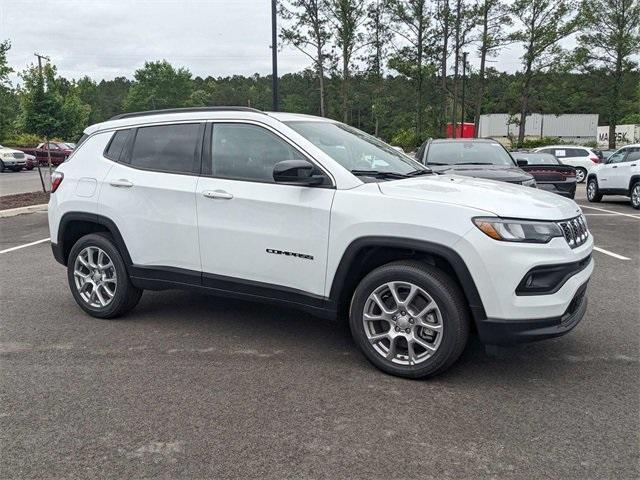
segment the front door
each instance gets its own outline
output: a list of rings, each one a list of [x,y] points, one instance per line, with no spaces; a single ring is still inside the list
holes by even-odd
[[[297,294],[323,295],[327,257],[330,211],[335,191],[330,184],[320,187],[294,186],[274,183],[273,168],[278,161],[306,158],[276,132],[258,124],[225,122],[213,124],[205,139],[205,156],[203,160],[203,174],[198,181],[196,198],[204,285],[212,287],[228,287],[230,280],[234,285],[243,284],[253,288],[277,289],[295,299]]]
[[[612,180],[612,186],[609,188],[621,189],[625,190],[629,188],[629,184],[632,172],[632,169],[640,163],[640,148],[631,147],[626,149],[626,155],[621,162],[617,164],[617,170],[616,168]]]

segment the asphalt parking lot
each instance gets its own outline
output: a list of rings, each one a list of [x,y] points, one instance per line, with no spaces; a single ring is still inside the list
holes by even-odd
[[[24,170],[19,172],[7,171],[0,173],[0,195],[8,195],[41,191],[42,188],[40,179],[37,168],[30,171]],[[41,169],[45,186],[49,189],[49,176],[48,167],[43,167]]]
[[[626,198],[613,198],[598,205],[585,203],[583,185],[578,196],[599,250],[594,254],[597,265],[589,287],[589,309],[581,324],[566,337],[520,347],[488,350],[472,341],[459,362],[448,372],[430,381],[410,381],[388,376],[369,365],[352,344],[346,325],[323,321],[294,311],[180,292],[146,292],[137,308],[123,320],[103,321],[83,315],[68,292],[65,270],[54,261],[47,241],[20,248],[48,237],[46,214],[40,213],[0,219],[1,314],[0,367],[2,371],[0,396],[1,454],[0,478],[68,479],[77,478],[326,478],[463,479],[492,478],[635,479],[639,476],[640,387],[640,213],[630,207]]]

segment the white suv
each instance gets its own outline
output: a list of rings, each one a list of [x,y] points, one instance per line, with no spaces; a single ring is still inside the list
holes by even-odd
[[[502,344],[554,337],[569,332],[582,318],[586,309],[586,287],[593,270],[592,239],[580,210],[573,201],[536,189],[471,178],[437,174],[379,140],[352,127],[328,119],[287,113],[267,113],[245,108],[207,108],[125,114],[89,128],[73,155],[54,174],[49,216],[53,256],[68,268],[68,280],[73,296],[82,309],[95,317],[112,318],[135,307],[144,289],[186,288],[231,297],[279,303],[331,318],[348,318],[355,341],[371,362],[388,373],[413,378],[431,376],[448,368],[460,355],[472,331],[485,343]]]
[[[571,145],[558,145],[556,146],[548,146],[535,149],[534,152],[550,153],[560,160],[562,164],[573,166],[576,170],[576,181],[580,183],[584,182],[589,172],[602,161],[593,148]]]
[[[587,197],[590,202],[600,202],[604,195],[624,195],[630,197],[631,205],[636,209],[640,209],[640,144],[633,144],[621,148],[608,158],[606,162],[593,169],[588,175],[587,192]]]

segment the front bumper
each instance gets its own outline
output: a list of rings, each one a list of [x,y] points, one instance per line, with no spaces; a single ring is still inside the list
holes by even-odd
[[[507,320],[490,318],[476,322],[479,338],[483,343],[493,345],[505,345],[530,342],[561,336],[572,330],[582,319],[586,311],[588,301],[586,295],[587,285],[586,281],[577,291],[564,314],[558,317],[530,320]]]

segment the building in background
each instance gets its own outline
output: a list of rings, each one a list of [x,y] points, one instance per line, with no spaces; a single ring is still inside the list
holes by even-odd
[[[527,116],[524,136],[528,139],[539,139],[545,137],[555,137],[561,139],[562,143],[582,144],[595,143],[598,130],[599,114],[566,114],[560,115],[535,113]],[[519,115],[499,114],[485,114],[480,117],[478,137],[491,137],[509,144],[509,139],[517,138]]]
[[[616,147],[620,147],[626,145],[634,143],[640,143],[640,124],[630,124],[628,125],[617,125],[615,133],[616,137]],[[609,141],[609,126],[601,126],[597,128],[597,139],[598,147],[608,149]]]

